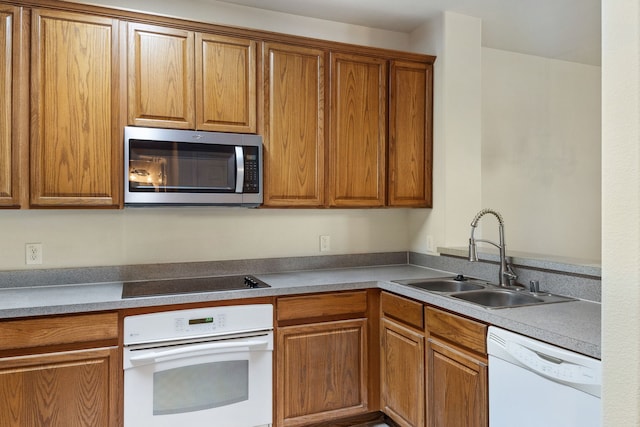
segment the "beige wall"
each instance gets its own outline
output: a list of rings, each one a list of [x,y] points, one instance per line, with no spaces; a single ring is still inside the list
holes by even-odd
[[[603,285],[602,304],[603,314],[602,327],[603,391],[604,427],[640,426],[640,198],[640,36],[640,6],[639,1],[603,0],[602,101],[602,151],[603,155],[602,242]]]
[[[0,243],[0,270],[23,269],[29,267],[41,268],[219,260],[396,251],[407,251],[406,209],[356,210],[285,210],[203,207],[199,208],[128,208],[122,211],[54,210],[0,211],[0,225],[2,232]],[[25,266],[24,244],[37,242],[43,244],[44,264],[40,266]],[[331,251],[319,253],[319,235],[329,235],[331,239]]]
[[[600,260],[601,188],[601,122],[600,67],[592,66],[492,49],[482,48],[482,205],[496,209],[504,216],[507,244],[511,250],[594,260]],[[491,225],[486,235],[496,240],[497,227]]]
[[[497,210],[504,216],[507,250],[600,262],[600,223],[601,219],[600,156],[600,68],[591,66],[481,47],[481,20],[448,12],[412,33],[411,48],[436,54],[434,100],[434,208],[430,210],[414,210],[409,213],[410,221],[411,251],[427,252],[427,236],[431,237],[435,246],[465,247],[469,237],[471,220],[480,209],[489,207]],[[476,236],[498,241],[496,221],[490,217],[481,222]]]
[[[414,50],[433,53],[437,55],[434,71],[434,129],[433,210],[414,210],[409,213],[410,221],[411,250],[427,253],[427,236],[431,237],[434,247],[466,245],[468,237],[468,226],[474,215],[481,207],[481,101],[482,97],[481,74],[481,21],[477,18],[449,12],[426,23],[412,34],[411,44]]]

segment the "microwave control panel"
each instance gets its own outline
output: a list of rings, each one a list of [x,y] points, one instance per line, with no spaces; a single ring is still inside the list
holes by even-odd
[[[244,175],[243,192],[248,193],[259,193],[259,164],[258,147],[248,146],[243,146],[244,156]]]

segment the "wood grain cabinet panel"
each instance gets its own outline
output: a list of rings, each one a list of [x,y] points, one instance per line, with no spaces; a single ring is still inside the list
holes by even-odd
[[[130,125],[229,132],[256,133],[256,74],[257,42],[253,40],[191,31],[175,28],[137,23],[128,23],[128,121]]]
[[[424,333],[409,329],[394,321],[384,317],[381,321],[381,380],[381,409],[401,427],[423,427],[425,410],[425,381],[424,368],[425,364],[424,339]]]
[[[27,153],[23,148],[27,139],[25,132],[28,126],[25,119],[27,111],[23,99],[27,92],[28,65],[26,61],[28,57],[26,47],[23,42],[26,35],[23,29],[24,20],[22,8],[0,4],[0,207],[19,208],[23,201],[22,194],[27,190],[26,169],[22,163]]]
[[[427,353],[429,377],[427,398],[429,427],[486,427],[488,423],[487,403],[488,399],[487,379],[488,373],[486,360],[468,352],[462,351],[459,347],[435,338],[429,338],[427,346]]]
[[[30,319],[7,320],[0,323],[0,351],[58,345],[70,345],[90,341],[116,341],[118,332],[118,313],[112,313],[86,314],[56,317],[41,317]]]
[[[424,307],[422,303],[387,292],[382,292],[380,300],[381,309],[383,316],[391,318],[423,332],[424,328]]]
[[[416,207],[431,207],[432,145],[432,62],[390,60],[383,56],[377,57],[330,51],[329,79],[324,74],[325,50],[266,42],[264,55],[265,143],[265,205],[303,207],[379,207],[383,206]],[[324,113],[325,84],[328,80],[329,104],[327,146],[325,150]],[[387,133],[392,143],[387,149]],[[390,82],[386,81],[390,66]]]
[[[39,426],[92,426],[112,427],[121,425],[121,400],[122,350],[118,346],[119,321],[117,312],[60,316],[7,320],[0,322],[0,425],[10,427]]]
[[[325,50],[274,43],[267,43],[264,47],[264,94],[265,130],[264,135],[265,166],[264,206],[320,207],[324,205],[325,143]]]
[[[196,53],[196,129],[203,130],[249,133],[256,133],[256,65],[257,43],[249,39],[236,38],[200,33],[195,33]]]
[[[7,427],[42,426],[72,426],[111,427],[119,425],[118,400],[119,350],[116,346],[86,350],[81,350],[23,356],[0,358],[0,425]]]
[[[429,63],[393,60],[390,65],[389,141],[388,160],[389,165],[388,180],[388,206],[432,207],[432,105],[433,65]]]
[[[350,291],[348,292],[324,293],[319,294],[295,296],[283,297],[279,298],[277,304],[277,319],[280,325],[287,322],[302,322],[311,323],[323,319],[348,318],[365,317],[367,309],[367,291]]]
[[[128,112],[130,125],[195,129],[195,69],[194,65],[195,45],[195,34],[190,31],[137,23],[128,23]]]
[[[431,307],[426,307],[425,312],[428,335],[427,346],[427,427],[488,427],[488,361],[486,351],[486,325],[466,318]]]
[[[13,83],[15,76],[13,63],[15,26],[15,19],[18,9],[10,6],[0,5],[0,64],[1,68],[0,74],[0,197],[3,205],[10,205],[14,202],[13,195],[15,191],[12,166],[17,159],[13,156],[15,144],[13,138],[13,129],[11,124],[13,113]]]
[[[367,380],[368,376],[367,327],[366,318],[284,327],[280,327],[277,332],[276,419],[276,426],[300,426],[365,413],[368,407]]]
[[[328,171],[329,177],[329,205],[339,207],[373,207],[385,205],[386,179],[387,66],[386,59],[336,52],[330,54],[331,62],[331,76],[329,163]]]
[[[31,106],[32,112],[31,135],[31,205],[36,207],[75,206],[118,207],[121,199],[121,130],[115,126],[119,123],[119,92],[118,21],[107,17],[40,9],[33,9],[32,14],[31,43]]]

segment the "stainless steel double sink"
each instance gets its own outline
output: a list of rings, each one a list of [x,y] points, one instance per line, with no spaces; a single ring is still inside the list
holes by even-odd
[[[479,305],[489,309],[509,308],[570,301],[574,301],[574,298],[562,296],[544,292],[529,292],[522,287],[502,287],[477,279],[468,278],[460,275],[454,277],[393,280],[393,282],[440,294],[445,296]]]

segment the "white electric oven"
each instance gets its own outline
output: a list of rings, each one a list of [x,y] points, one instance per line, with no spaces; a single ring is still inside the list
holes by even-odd
[[[269,427],[272,422],[272,363],[273,341],[273,307],[269,304],[256,304],[162,312],[124,317],[124,427],[192,427],[205,426],[228,427]]]

